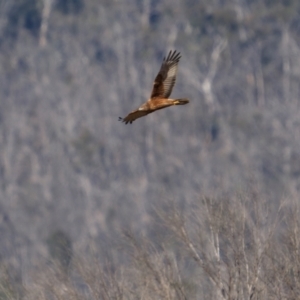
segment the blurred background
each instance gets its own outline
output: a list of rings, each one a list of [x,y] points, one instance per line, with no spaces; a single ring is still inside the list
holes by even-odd
[[[56,254],[55,242],[62,239],[73,252],[85,253],[92,243],[100,256],[113,255],[117,261],[121,255],[115,246],[121,231],[125,229],[144,234],[155,243],[160,238],[153,212],[167,201],[175,201],[184,212],[193,200],[201,196],[226,197],[254,186],[267,203],[270,211],[276,211],[282,197],[299,197],[300,161],[300,110],[299,106],[300,50],[300,2],[296,0],[184,0],[84,0],[0,0],[0,233],[0,265],[5,266],[14,281],[23,285],[30,284],[33,270]],[[178,50],[182,56],[172,97],[184,97],[190,99],[189,105],[162,110],[127,125],[117,121],[119,116],[123,117],[144,102],[150,95],[152,84],[163,58],[171,50]]]

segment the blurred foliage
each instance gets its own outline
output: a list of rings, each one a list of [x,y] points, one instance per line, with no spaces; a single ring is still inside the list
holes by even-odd
[[[98,148],[97,142],[95,138],[87,128],[83,128],[85,129],[82,129],[78,137],[72,141],[72,144],[75,149],[78,156],[79,162],[85,165],[90,165],[95,161],[94,157]]]
[[[35,36],[37,36],[39,32],[41,23],[41,9],[43,4],[41,0],[13,0],[11,7],[7,16],[6,36],[12,38],[16,38],[20,29],[23,28],[27,29],[31,33]]]
[[[72,242],[68,235],[64,232],[60,230],[57,230],[52,233],[47,240],[48,247],[51,258],[56,262],[66,271],[67,271],[72,259],[73,252],[72,247]]]
[[[0,300],[9,300],[16,299],[18,298],[17,294],[18,294],[17,290],[15,288],[15,284],[9,273],[8,268],[3,264],[1,264],[0,269]]]
[[[69,14],[76,14],[80,13],[83,9],[84,8],[84,4],[83,0],[56,0],[55,6],[57,10],[66,15]]]

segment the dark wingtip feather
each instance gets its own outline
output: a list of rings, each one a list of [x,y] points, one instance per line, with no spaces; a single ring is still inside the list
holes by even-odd
[[[125,122],[124,118],[119,117],[118,121],[120,121],[126,124],[128,123],[126,122]]]
[[[180,54],[181,53],[176,51],[178,50],[174,50],[172,53],[172,50],[171,50],[168,55],[166,61],[175,62],[177,62],[178,63],[181,57]]]
[[[178,63],[181,57],[180,54],[181,53],[176,51],[178,50],[170,50],[167,56],[164,56],[163,61],[164,62],[168,62],[168,61],[172,62],[173,61]]]
[[[134,121],[125,121],[124,118],[119,117],[118,120],[119,121],[120,121],[126,124],[130,123],[130,124]]]

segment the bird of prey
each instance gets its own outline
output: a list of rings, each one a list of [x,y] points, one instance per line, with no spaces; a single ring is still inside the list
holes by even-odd
[[[126,123],[124,124],[130,123],[139,118],[148,115],[148,114],[160,109],[175,105],[184,105],[190,102],[189,100],[184,98],[176,99],[169,99],[173,87],[175,83],[179,60],[181,59],[180,53],[175,51],[170,51],[167,58],[164,57],[160,70],[156,77],[154,81],[153,86],[152,92],[150,98],[136,110],[130,112],[127,116],[123,118],[119,117],[119,121]]]

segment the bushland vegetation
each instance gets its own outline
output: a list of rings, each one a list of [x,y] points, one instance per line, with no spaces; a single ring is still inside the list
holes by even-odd
[[[70,0],[0,0],[0,242],[1,294],[2,299],[77,298],[117,297],[155,298],[296,299],[298,294],[298,216],[300,160],[300,129],[299,88],[300,66],[299,2],[295,0],[208,1]],[[172,48],[182,53],[176,84],[172,95],[190,99],[190,105],[160,111],[126,126],[117,120],[144,102],[149,96],[154,78],[165,55]],[[69,296],[58,294],[67,290]]]

